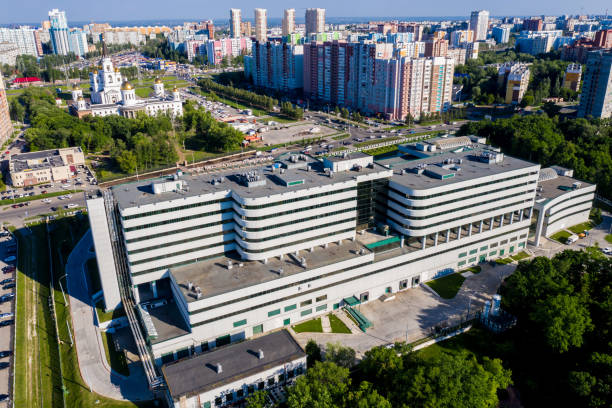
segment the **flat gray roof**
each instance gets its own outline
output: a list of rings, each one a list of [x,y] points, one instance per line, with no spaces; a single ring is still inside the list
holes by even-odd
[[[381,166],[376,164],[371,168],[362,168],[361,171],[351,170],[334,173],[333,179],[326,175],[322,162],[307,155],[306,162],[312,167],[309,172],[306,167],[294,169],[284,169],[283,177],[290,180],[303,179],[303,184],[287,187],[276,176],[281,176],[280,169],[272,171],[271,166],[264,166],[248,167],[211,173],[184,175],[181,178],[188,186],[186,191],[176,192],[168,192],[156,195],[152,191],[151,184],[160,182],[169,181],[170,177],[158,178],[123,184],[112,187],[112,191],[121,209],[201,195],[230,190],[245,198],[251,198],[262,197],[342,182],[351,180],[360,175],[382,172],[387,170]],[[239,182],[238,175],[253,170],[257,171],[266,182],[264,186],[248,187]],[[213,185],[211,180],[220,178],[223,177],[223,182]]]
[[[558,176],[558,177],[551,179],[538,182],[538,186],[542,186],[542,191],[537,192],[542,195],[536,199],[544,198],[550,200],[558,197],[572,190],[573,183],[577,182],[581,183],[580,189],[586,188],[594,185],[571,177],[562,176]]]
[[[304,357],[305,353],[288,331],[282,330],[255,339],[234,344],[164,365],[162,371],[171,395],[175,400],[183,396],[190,396],[211,390],[223,385],[296,360]],[[222,372],[217,374],[216,367],[217,363],[222,365]],[[258,356],[259,349],[263,351],[264,356],[261,360]]]
[[[169,302],[168,304],[150,309],[147,310],[151,318],[158,335],[156,339],[150,341],[153,344],[159,343],[174,338],[190,333],[189,329],[180,312],[175,302]]]
[[[486,163],[474,160],[470,157],[489,151],[483,144],[475,148],[466,148],[434,154],[428,157],[420,158],[406,154],[377,161],[378,164],[385,165],[394,170],[394,174],[390,180],[412,189],[423,190],[456,183],[529,167],[536,166],[536,164],[520,159],[505,155],[502,163]],[[456,165],[461,169],[455,172],[455,176],[444,180],[432,177],[425,174],[418,174],[409,172],[401,175],[401,169],[410,169],[423,164],[428,164],[425,169],[439,172],[442,168],[436,166],[446,159],[462,159],[462,163]]]
[[[191,302],[197,300],[195,292],[188,289],[188,282],[192,282],[195,287],[200,287],[202,291],[202,298],[209,297],[266,282],[346,260],[359,256],[359,251],[363,248],[366,254],[371,252],[359,242],[344,239],[341,245],[330,243],[326,249],[321,246],[314,247],[313,253],[306,250],[299,251],[298,259],[305,258],[307,267],[302,267],[293,255],[285,255],[282,261],[277,257],[269,258],[267,265],[260,261],[242,261],[237,253],[228,253],[223,256],[171,269],[170,272],[179,286],[186,301]],[[228,269],[228,260],[233,263],[232,269]],[[283,269],[282,275],[278,273],[281,268]],[[241,268],[238,263],[244,264]]]

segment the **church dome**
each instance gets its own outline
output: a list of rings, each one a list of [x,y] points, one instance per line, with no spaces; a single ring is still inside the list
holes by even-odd
[[[80,89],[78,85],[75,83],[72,85],[72,89],[74,90],[78,90]]]
[[[83,101],[85,99],[81,96],[79,96],[77,100],[79,101]]]
[[[178,92],[178,88],[175,86],[172,91],[173,92]]]
[[[96,69],[94,69],[93,72],[94,75],[98,75],[98,70]]]
[[[124,82],[121,89],[124,90],[132,90],[133,88],[133,87],[130,82],[126,81],[127,82]]]
[[[156,77],[155,82],[155,84],[162,84],[162,80],[158,77]]]
[[[120,69],[117,67],[116,66],[114,70],[116,73],[120,72]]]

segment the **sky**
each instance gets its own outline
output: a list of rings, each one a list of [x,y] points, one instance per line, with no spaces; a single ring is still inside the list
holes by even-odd
[[[281,17],[284,8],[295,8],[297,16],[303,16],[305,7],[326,7],[328,16],[336,17],[415,16],[468,16],[471,10],[488,9],[493,16],[511,16],[578,14],[604,14],[607,6],[612,11],[612,3],[608,0],[515,0],[502,2],[458,0],[415,1],[399,0],[338,0],[328,1],[262,0],[231,0],[225,1],[209,0],[28,0],[23,3],[13,0],[0,0],[0,24],[27,22],[36,23],[48,18],[48,11],[54,7],[66,11],[68,21],[94,21],[98,22],[113,21],[176,19],[194,20],[209,19],[228,20],[229,8],[241,8],[245,17],[252,18],[254,7],[268,8],[268,17]]]

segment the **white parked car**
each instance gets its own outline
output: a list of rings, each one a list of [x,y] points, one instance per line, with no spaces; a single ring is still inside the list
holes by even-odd
[[[602,252],[607,255],[612,255],[612,248],[608,247],[602,249]]]
[[[77,206],[77,204],[73,203],[66,205],[67,210],[68,209],[72,208],[76,208]]]
[[[46,203],[50,203],[51,201],[51,199],[47,198],[45,199],[43,199],[42,202]]]

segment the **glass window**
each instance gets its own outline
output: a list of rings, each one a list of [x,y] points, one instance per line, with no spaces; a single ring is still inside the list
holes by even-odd
[[[204,408],[211,408],[211,402],[209,401],[207,401],[203,403],[202,402],[201,407]]]
[[[238,327],[246,324],[248,320],[244,319],[243,320],[237,321],[233,323],[233,327]]]
[[[276,378],[272,377],[270,378],[269,378],[267,382],[268,382],[268,386],[271,386],[275,384],[275,379]]]
[[[461,252],[463,253],[459,253],[458,257],[461,258],[461,257],[465,257],[467,256],[467,252]]]
[[[248,393],[250,394],[254,393],[255,389],[255,387],[252,383],[251,385],[248,385]]]
[[[281,310],[279,309],[278,309],[268,312],[268,317],[271,317],[277,315],[281,313]]]
[[[310,314],[312,313],[312,309],[306,309],[301,312],[301,316],[305,316]]]
[[[322,304],[324,305],[317,306],[316,309],[317,312],[322,311],[327,309],[327,304]]]
[[[297,308],[297,305],[296,304],[292,304],[294,305],[286,306],[284,309],[285,312],[288,312]]]
[[[466,262],[464,259],[462,262],[461,260],[458,264],[459,267],[465,265],[466,263]]]
[[[476,253],[477,253],[478,250],[477,249],[473,249],[469,251],[469,254],[472,255]]]
[[[291,321],[290,318],[285,319],[283,321],[283,325],[285,325],[285,326],[290,324]]]
[[[316,298],[316,302],[318,302],[322,301],[327,300],[327,295],[324,295],[320,296]]]
[[[335,310],[339,309],[340,305],[340,303],[336,303],[334,304],[333,305],[333,309]]]
[[[253,334],[259,334],[263,332],[263,324],[259,324],[261,325],[253,326]]]
[[[217,397],[216,399],[215,397],[215,405],[217,406],[221,406],[223,403],[223,401],[221,397]]]
[[[497,254],[497,253],[496,249],[495,251],[491,251],[489,254],[489,256],[493,256]]]
[[[312,304],[312,299],[308,299],[310,300],[306,300],[300,303],[300,307],[302,307]]]
[[[227,394],[226,395],[226,401],[229,402],[233,401],[233,393],[231,392]]]
[[[470,263],[471,263],[475,262],[477,258],[475,257],[471,258],[467,261]]]
[[[486,245],[482,247],[481,246],[480,251],[486,251],[488,248],[488,246]]]
[[[242,398],[244,395],[244,390],[242,388],[238,390],[237,389],[236,394],[237,398]]]

